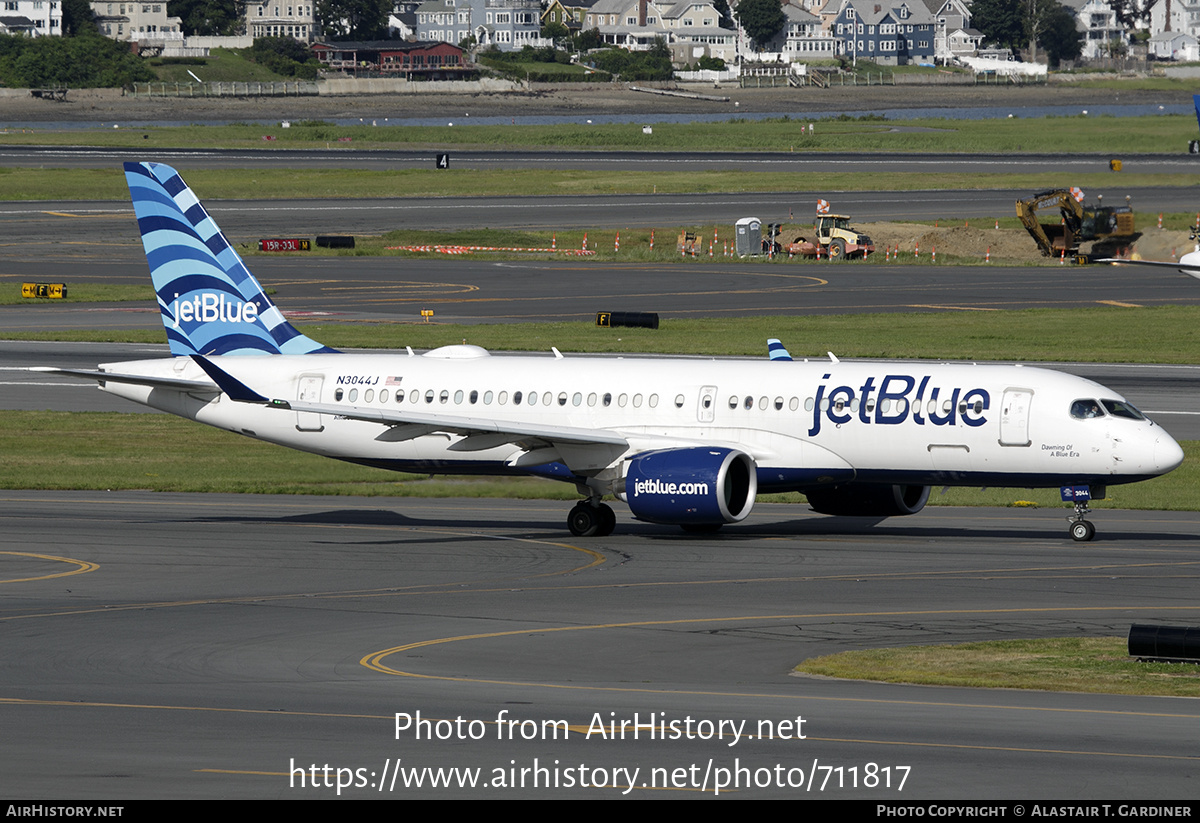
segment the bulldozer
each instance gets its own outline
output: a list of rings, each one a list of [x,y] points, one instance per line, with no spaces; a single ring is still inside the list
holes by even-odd
[[[1134,214],[1130,206],[1105,207],[1099,201],[1096,206],[1084,205],[1082,191],[1077,188],[1049,190],[1016,201],[1016,213],[1044,256],[1062,256],[1084,264],[1095,258],[1114,256],[1118,249],[1135,241],[1141,235],[1135,229]],[[1059,223],[1041,223],[1038,219],[1038,211],[1056,206],[1061,216]],[[1092,243],[1087,251],[1080,250],[1083,243]]]
[[[786,247],[786,252],[793,255],[812,257],[821,256],[833,261],[859,256],[864,258],[876,250],[869,236],[859,232],[850,226],[850,216],[818,212],[813,227],[815,235],[812,240],[800,235]]]

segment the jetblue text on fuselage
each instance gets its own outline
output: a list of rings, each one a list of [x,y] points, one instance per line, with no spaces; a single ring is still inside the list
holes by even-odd
[[[179,322],[239,322],[254,323],[258,317],[258,306],[253,302],[245,302],[229,299],[224,294],[198,293],[191,297],[180,300],[177,295],[171,307],[175,328],[179,327]]]
[[[820,431],[823,417],[839,426],[855,420],[864,424],[897,425],[910,420],[916,425],[951,426],[961,423],[975,428],[987,422],[983,412],[990,407],[990,395],[985,389],[936,386],[930,386],[933,378],[927,375],[919,379],[911,375],[887,374],[877,382],[874,376],[867,377],[861,386],[840,385],[831,388],[827,383],[819,384],[813,406],[813,423],[807,434],[815,437]],[[828,381],[831,375],[826,373],[822,379]]]

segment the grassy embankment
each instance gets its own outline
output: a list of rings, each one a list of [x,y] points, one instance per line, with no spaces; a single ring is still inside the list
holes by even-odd
[[[165,60],[161,58],[150,58],[148,64],[156,74],[158,81],[169,83],[192,84],[196,82],[189,72],[197,74],[204,83],[233,82],[294,82],[295,78],[278,74],[264,65],[247,59],[240,50],[213,48],[209,58],[193,61]]]

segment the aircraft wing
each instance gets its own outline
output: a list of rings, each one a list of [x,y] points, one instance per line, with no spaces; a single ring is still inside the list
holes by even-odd
[[[1107,258],[1098,260],[1094,262],[1117,264],[1170,268],[1195,277],[1200,277],[1200,263],[1190,261],[1186,262],[1182,259],[1174,262],[1166,261],[1133,260],[1118,258]]]
[[[423,427],[430,431],[439,431],[469,436],[480,435],[502,435],[497,438],[489,438],[499,444],[512,443],[531,438],[557,444],[584,445],[603,445],[628,447],[628,440],[619,434],[598,429],[505,422],[485,418],[378,409],[331,404],[306,403],[280,400],[271,400],[269,406],[299,412],[334,415],[342,418],[374,422],[390,426],[407,424]]]
[[[28,371],[53,374],[95,380],[101,383],[108,382],[123,383],[190,392],[218,393],[221,389],[214,382],[109,372],[94,370],[65,369],[50,367],[30,367]]]

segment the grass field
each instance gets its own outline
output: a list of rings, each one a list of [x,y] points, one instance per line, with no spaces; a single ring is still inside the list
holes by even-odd
[[[823,191],[1029,189],[1078,186],[1088,190],[1150,186],[1186,187],[1200,185],[1200,172],[1176,174],[1047,174],[891,173],[788,173],[720,171],[641,171],[434,169],[373,170],[256,168],[252,170],[230,169],[187,169],[187,183],[207,201],[222,199],[347,198],[485,196],[512,195],[516,190],[527,196],[619,194]],[[67,200],[128,201],[128,189],[119,163],[107,169],[0,168],[0,201]]]
[[[1186,664],[1142,663],[1128,656],[1124,638],[1057,638],[1040,640],[1010,640],[954,645],[921,646],[853,651],[806,661],[795,669],[802,673],[852,679],[948,686],[1034,689],[1052,691],[1194,697],[1200,696],[1200,667]]]
[[[335,348],[426,349],[464,341],[498,351],[549,351],[552,345],[565,352],[686,354],[708,356],[764,356],[767,338],[780,337],[795,357],[825,358],[830,350],[840,357],[1023,361],[1029,362],[1061,360],[1114,362],[1200,363],[1200,307],[1172,306],[1148,308],[1104,307],[1081,309],[1034,309],[1022,311],[913,313],[685,319],[665,319],[658,330],[596,327],[593,322],[529,323],[463,325],[430,323],[350,324],[295,323],[309,336]],[[163,331],[83,330],[2,334],[9,339],[163,343]]]

